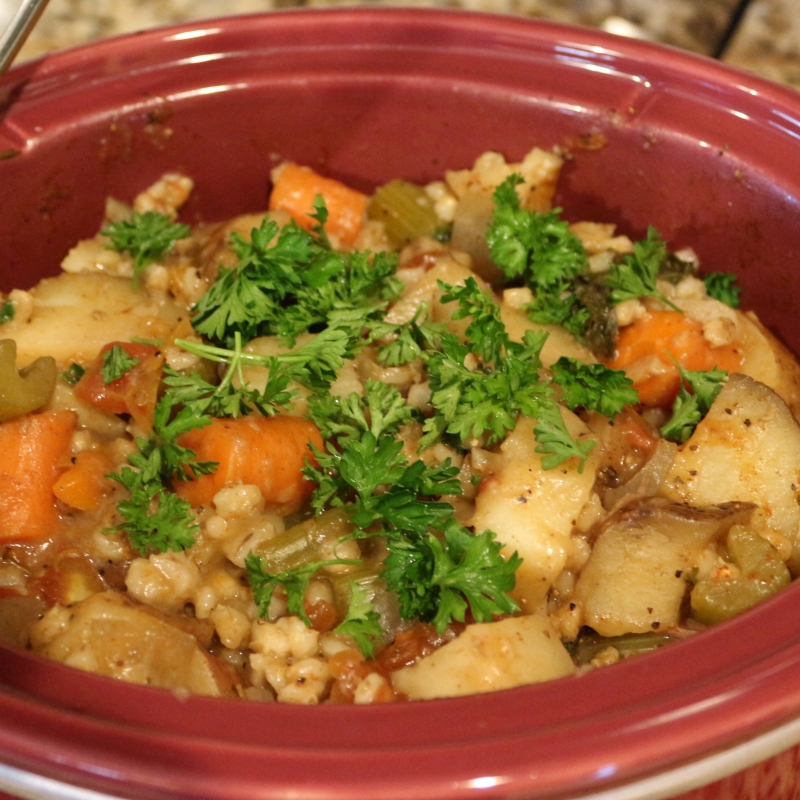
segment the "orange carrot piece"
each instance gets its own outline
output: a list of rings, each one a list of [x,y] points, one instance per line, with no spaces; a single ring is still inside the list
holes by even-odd
[[[153,412],[157,401],[164,359],[157,348],[151,345],[126,342],[111,342],[103,347],[93,365],[89,368],[75,387],[75,394],[81,399],[110,414],[129,414],[146,431],[152,427]],[[119,378],[106,384],[101,375],[104,354],[115,345],[122,347],[129,356],[138,359],[138,363]]]
[[[114,483],[105,476],[112,471],[113,465],[109,459],[101,453],[87,451],[79,453],[75,458],[73,465],[58,477],[52,490],[59,500],[73,508],[84,511],[97,510],[102,504],[104,499],[113,492]]]
[[[351,245],[362,230],[367,204],[367,196],[335,180],[323,177],[306,166],[301,166],[290,162],[283,165],[274,173],[275,180],[269,203],[269,209],[286,211],[302,227],[309,231],[317,222],[311,217],[315,197],[320,194],[324,199],[329,214],[325,227],[327,233],[337,237],[344,245]]]
[[[72,411],[55,411],[28,415],[0,424],[0,543],[42,541],[50,536],[59,519],[53,487],[69,457],[71,438],[77,424],[77,415]]]
[[[320,449],[324,446],[319,431],[313,423],[298,417],[280,415],[273,417],[248,416],[236,419],[216,419],[207,427],[190,431],[178,438],[178,443],[195,451],[199,461],[216,461],[219,465],[213,474],[200,476],[195,480],[176,483],[176,492],[194,507],[210,504],[215,494],[223,487],[238,483],[253,484],[259,487],[267,505],[285,514],[298,510],[310,497],[314,484],[303,477],[302,471],[306,458],[312,460],[309,443]]]
[[[643,379],[634,381],[641,402],[648,406],[669,406],[677,396],[680,386],[679,374],[668,353],[685,369],[696,371],[718,368],[732,372],[738,371],[742,363],[742,352],[736,345],[713,347],[703,335],[702,326],[682,313],[670,310],[655,310],[621,330],[617,343],[617,351],[615,357],[608,365],[615,369],[626,369],[635,365],[638,361],[655,357],[661,362],[659,369]]]

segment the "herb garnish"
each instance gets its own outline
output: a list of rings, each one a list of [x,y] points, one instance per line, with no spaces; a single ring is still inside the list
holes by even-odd
[[[234,333],[239,332],[245,342],[257,336],[273,334],[281,337],[291,346],[301,332],[325,328],[334,312],[359,310],[365,322],[399,293],[399,283],[395,277],[397,263],[395,254],[357,252],[345,254],[331,250],[323,226],[328,213],[320,199],[315,205],[315,218],[321,223],[310,234],[293,221],[279,229],[274,221],[265,217],[259,228],[253,229],[250,242],[234,232],[231,236],[231,244],[239,260],[233,270],[221,269],[219,278],[195,305],[193,324],[195,330],[216,342],[232,348]]]
[[[623,370],[613,370],[601,364],[587,364],[576,359],[563,356],[551,366],[554,381],[561,387],[563,394],[562,398],[566,406],[572,410],[581,407],[597,411],[605,416],[612,417],[619,413],[625,406],[636,405],[639,401],[638,393],[633,387],[633,381],[627,377]]]
[[[148,438],[140,437],[136,439],[137,451],[127,458],[130,465],[109,476],[129,491],[130,497],[118,503],[117,509],[124,521],[106,532],[126,532],[132,546],[144,555],[152,551],[179,550],[192,547],[199,528],[189,503],[167,489],[173,479],[188,480],[200,474],[210,474],[216,469],[216,462],[197,462],[195,452],[177,444],[177,439],[182,433],[211,424],[210,417],[197,415],[193,409],[185,408],[173,416],[173,399],[166,395],[157,404],[154,412],[153,427]]]
[[[109,238],[113,249],[122,252],[128,252],[134,259],[134,286],[138,286],[139,279],[145,268],[159,259],[174,246],[176,241],[188,237],[191,233],[189,226],[173,222],[169,216],[153,211],[147,211],[142,213],[134,212],[130,219],[110,223],[103,228],[101,233]]]
[[[679,393],[674,402],[671,420],[661,428],[662,437],[681,443],[687,441],[697,425],[706,415],[728,377],[728,372],[721,370],[693,371],[685,370],[675,359],[670,356],[680,374],[681,382]],[[693,393],[689,393],[686,387],[687,382]]]
[[[740,303],[741,287],[734,285],[737,280],[737,276],[733,273],[721,272],[713,272],[704,276],[703,279],[709,296],[724,303],[733,308],[738,308]]]
[[[445,435],[454,436],[464,446],[483,437],[487,445],[499,442],[514,428],[520,414],[537,419],[534,430],[539,446],[536,451],[544,455],[544,469],[554,468],[570,458],[577,457],[579,472],[596,443],[592,440],[577,442],[569,433],[556,403],[552,386],[538,375],[542,365],[540,354],[548,334],[544,331],[526,331],[522,343],[511,341],[500,318],[499,306],[482,292],[473,278],[468,278],[463,287],[439,284],[445,291],[443,302],[457,301],[460,309],[452,315],[457,319],[471,315],[472,321],[467,329],[467,344],[462,344],[454,334],[446,333],[441,336],[441,350],[429,354],[427,365],[434,415],[425,421],[420,449],[428,447]],[[470,354],[479,361],[474,369],[467,366]]]
[[[135,366],[140,363],[139,359],[127,353],[125,349],[119,344],[115,344],[103,353],[100,374],[102,381],[106,385],[120,379]]]

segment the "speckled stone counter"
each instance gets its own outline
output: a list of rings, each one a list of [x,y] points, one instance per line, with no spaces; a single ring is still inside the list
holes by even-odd
[[[516,14],[602,28],[620,34],[640,36],[712,56],[725,35],[738,0],[383,0],[398,5],[448,5],[483,11]],[[341,0],[112,0],[51,0],[27,44],[18,56],[19,61],[100,38],[176,22],[183,22],[223,15],[256,12],[288,7],[330,5]],[[752,0],[722,57],[726,61],[757,73],[766,78],[800,88],[800,2],[796,0]],[[0,0],[0,25],[10,18],[18,0]]]

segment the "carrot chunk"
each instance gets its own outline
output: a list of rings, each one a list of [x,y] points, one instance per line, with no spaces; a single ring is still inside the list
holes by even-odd
[[[74,464],[63,473],[54,484],[53,490],[56,497],[63,502],[73,508],[85,511],[96,510],[101,506],[104,499],[112,493],[115,484],[105,476],[114,469],[111,461],[101,453],[86,451],[80,453],[75,457]]]
[[[73,411],[55,411],[28,415],[0,424],[0,544],[15,542],[38,541],[46,539],[52,532],[59,519],[53,487],[69,458],[71,438],[76,426],[77,416]]]
[[[617,343],[617,351],[609,366],[615,369],[625,369],[633,379],[641,402],[648,406],[669,406],[677,396],[680,386],[679,372],[671,360],[668,353],[685,369],[695,371],[717,368],[732,372],[738,371],[742,363],[742,352],[736,345],[713,347],[703,335],[702,326],[682,313],[670,310],[655,310],[621,330]]]
[[[81,399],[110,414],[129,414],[146,431],[152,427],[153,413],[157,399],[164,359],[157,348],[151,345],[126,342],[111,342],[104,346],[94,363],[86,372],[75,387],[75,393]],[[138,360],[137,364],[124,373],[121,377],[106,384],[101,375],[104,354],[116,345],[122,347],[129,356]]]
[[[303,229],[310,230],[317,222],[311,217],[315,197],[320,194],[325,200],[328,216],[325,228],[327,233],[336,237],[344,244],[349,245],[353,243],[362,229],[366,210],[367,196],[335,180],[321,176],[308,167],[295,164],[290,162],[280,166],[273,174],[274,184],[269,203],[269,210],[285,210]]]
[[[314,484],[303,477],[302,471],[306,458],[312,459],[309,444],[321,449],[323,445],[320,433],[312,422],[296,417],[280,415],[273,417],[248,416],[236,419],[216,419],[207,427],[190,431],[178,438],[178,443],[195,451],[199,461],[216,461],[219,465],[213,474],[200,476],[195,480],[176,483],[176,492],[193,506],[209,505],[218,491],[226,486],[238,483],[253,484],[259,486],[266,504],[285,514],[298,510],[311,496]]]

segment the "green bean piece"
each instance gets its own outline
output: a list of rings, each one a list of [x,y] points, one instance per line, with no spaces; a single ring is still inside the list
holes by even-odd
[[[402,180],[393,180],[378,188],[368,203],[367,214],[370,219],[382,221],[390,242],[396,247],[400,247],[417,238],[424,236],[433,236],[442,224],[435,211],[433,202],[421,186]]]
[[[608,648],[613,647],[618,651],[622,659],[652,651],[675,641],[674,637],[653,632],[640,634],[627,634],[611,637],[603,637],[593,633],[580,636],[569,648],[575,662],[579,665],[586,665]]]
[[[765,538],[741,525],[734,525],[729,532],[726,541],[729,556],[735,568],[729,578],[709,576],[702,578],[697,582],[691,593],[692,616],[702,623],[711,625],[733,617],[772,595],[789,584],[791,580],[789,570],[777,551]]]
[[[13,339],[0,340],[0,422],[16,418],[41,408],[48,402],[55,388],[57,372],[55,359],[49,356],[40,357],[27,367],[19,371],[16,367],[17,346]]]
[[[264,569],[268,573],[275,574],[304,566],[313,562],[337,558],[336,547],[341,538],[354,530],[344,510],[340,508],[334,508],[290,528],[282,534],[260,544],[252,552],[261,557]]]

